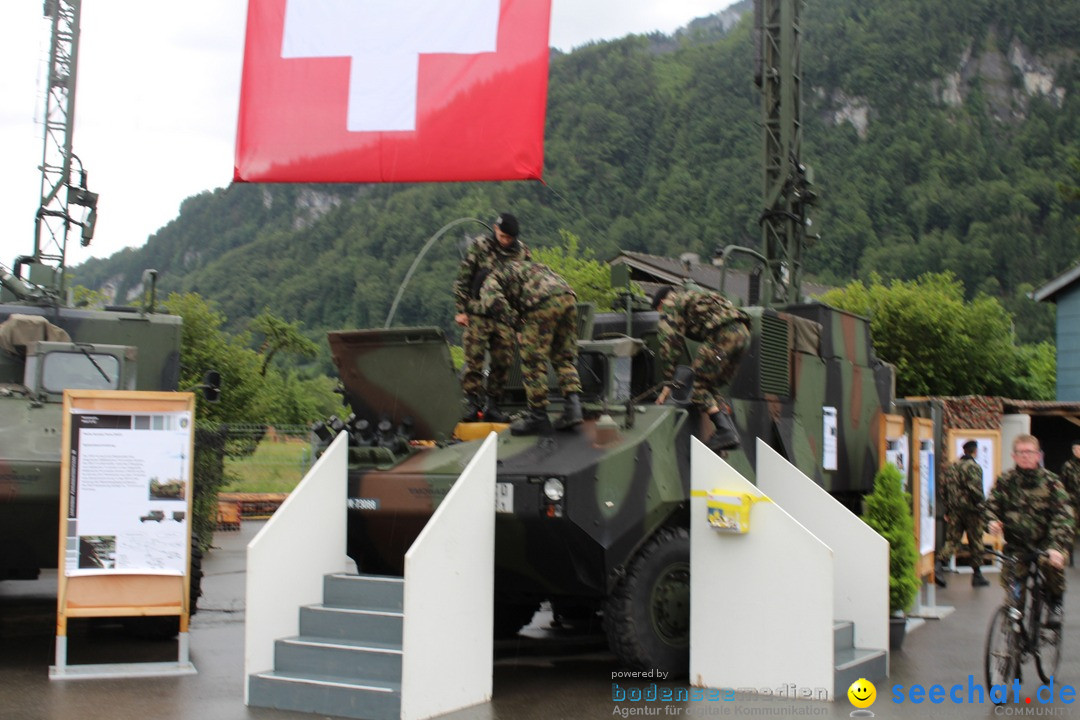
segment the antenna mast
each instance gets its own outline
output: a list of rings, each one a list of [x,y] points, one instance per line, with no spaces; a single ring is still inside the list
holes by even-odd
[[[80,161],[72,152],[72,142],[75,112],[75,96],[81,9],[81,0],[44,0],[44,16],[51,19],[51,37],[44,122],[44,137],[41,170],[41,200],[35,222],[35,241],[33,257],[20,259],[19,265],[28,265],[30,282],[43,288],[48,294],[60,296],[65,288],[65,258],[68,234],[73,224],[81,227],[82,246],[88,245],[93,236],[98,195],[87,190],[87,174]],[[71,217],[72,206],[80,206],[86,211],[85,219],[81,221]],[[77,164],[77,182],[72,182],[73,162]]]

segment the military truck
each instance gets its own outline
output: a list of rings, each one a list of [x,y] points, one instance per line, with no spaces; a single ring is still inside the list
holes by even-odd
[[[579,324],[579,364],[587,420],[579,430],[542,437],[516,437],[501,431],[498,438],[495,564],[496,633],[513,633],[530,620],[542,601],[550,602],[557,618],[568,624],[594,622],[600,612],[611,648],[626,666],[685,674],[688,668],[689,594],[689,464],[691,436],[707,440],[712,424],[681,402],[657,406],[653,401],[664,379],[658,376],[656,313],[647,309],[597,313],[584,305]],[[362,572],[401,574],[404,553],[493,426],[482,423],[460,423],[461,391],[441,329],[424,328],[330,332],[329,341],[352,414],[318,428],[327,443],[338,432],[349,433],[348,551]],[[727,461],[753,479],[755,437],[760,437],[840,499],[851,504],[868,491],[879,463],[877,444],[882,413],[892,401],[892,369],[874,356],[865,319],[818,304],[805,304],[779,310],[747,306],[754,338],[727,390],[742,437],[742,448],[727,455]],[[525,408],[519,372],[514,372],[504,400],[508,408]],[[560,411],[556,393],[551,411]]]
[[[68,306],[35,284],[3,270],[0,293],[0,579],[36,578],[40,569],[57,567],[62,398],[64,389],[176,391],[180,372],[181,317],[155,312],[152,305],[94,310]],[[15,264],[21,270],[32,261]]]

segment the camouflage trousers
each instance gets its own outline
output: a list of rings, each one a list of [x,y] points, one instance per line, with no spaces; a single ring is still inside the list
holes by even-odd
[[[530,408],[544,408],[548,405],[547,361],[550,360],[562,394],[580,393],[582,389],[577,369],[577,318],[576,299],[572,294],[553,296],[528,312],[523,318],[523,326],[520,331],[519,344],[523,382]]]
[[[750,330],[742,322],[732,322],[722,328],[718,335],[701,343],[692,361],[695,378],[692,391],[691,402],[707,410],[719,404],[718,399],[713,394],[718,388],[728,383],[736,370],[740,359],[751,338]]]
[[[470,395],[500,397],[506,384],[514,355],[515,338],[512,328],[493,319],[477,315],[469,315],[469,324],[463,332],[464,367],[462,387],[465,394]],[[490,357],[485,389],[484,367],[485,363],[485,350]]]
[[[971,513],[955,514],[949,513],[949,519],[945,524],[945,540],[941,552],[941,559],[944,560],[956,554],[962,545],[962,537],[966,532],[968,540],[967,548],[970,559],[969,563],[973,570],[981,567],[983,556],[983,545],[982,541],[986,526],[984,516],[980,513]]]
[[[1040,557],[1038,561],[1046,579],[1046,591],[1052,597],[1060,597],[1064,594],[1066,585],[1065,580],[1064,570],[1055,568],[1050,565],[1047,557]],[[1015,564],[1005,563],[1002,568],[1001,575],[1002,585],[1008,590],[1014,581],[1023,583],[1027,578],[1030,567],[1027,561]],[[1021,556],[1032,553],[1030,549],[1017,548],[1006,545],[1005,552],[1009,554]]]

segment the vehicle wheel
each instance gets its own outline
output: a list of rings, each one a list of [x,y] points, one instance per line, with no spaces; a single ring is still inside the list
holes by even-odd
[[[690,588],[689,535],[685,528],[663,528],[632,558],[626,575],[607,599],[604,610],[604,626],[611,649],[626,666],[640,670],[653,669],[666,671],[676,678],[687,676],[689,667],[689,622]]]
[[[994,614],[990,624],[985,647],[985,674],[988,693],[994,685],[1006,685],[1017,677],[1019,648],[1017,646],[1019,639],[1013,629],[1013,622],[1009,616],[1007,607],[1001,606]]]
[[[539,609],[539,602],[527,602],[521,603],[496,601],[494,607],[494,636],[497,640],[515,637],[521,629],[530,623],[535,614]]]
[[[1048,628],[1043,624],[1048,608],[1043,604],[1040,614],[1040,625],[1037,637],[1037,646],[1035,650],[1036,670],[1041,680],[1045,683],[1050,683],[1052,677],[1056,674],[1060,659],[1063,637],[1062,632],[1063,626]]]

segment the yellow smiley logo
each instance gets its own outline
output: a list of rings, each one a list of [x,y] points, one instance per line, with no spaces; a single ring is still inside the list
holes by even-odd
[[[864,678],[860,678],[849,687],[847,694],[852,705],[858,708],[868,708],[876,701],[876,688],[872,683]]]

